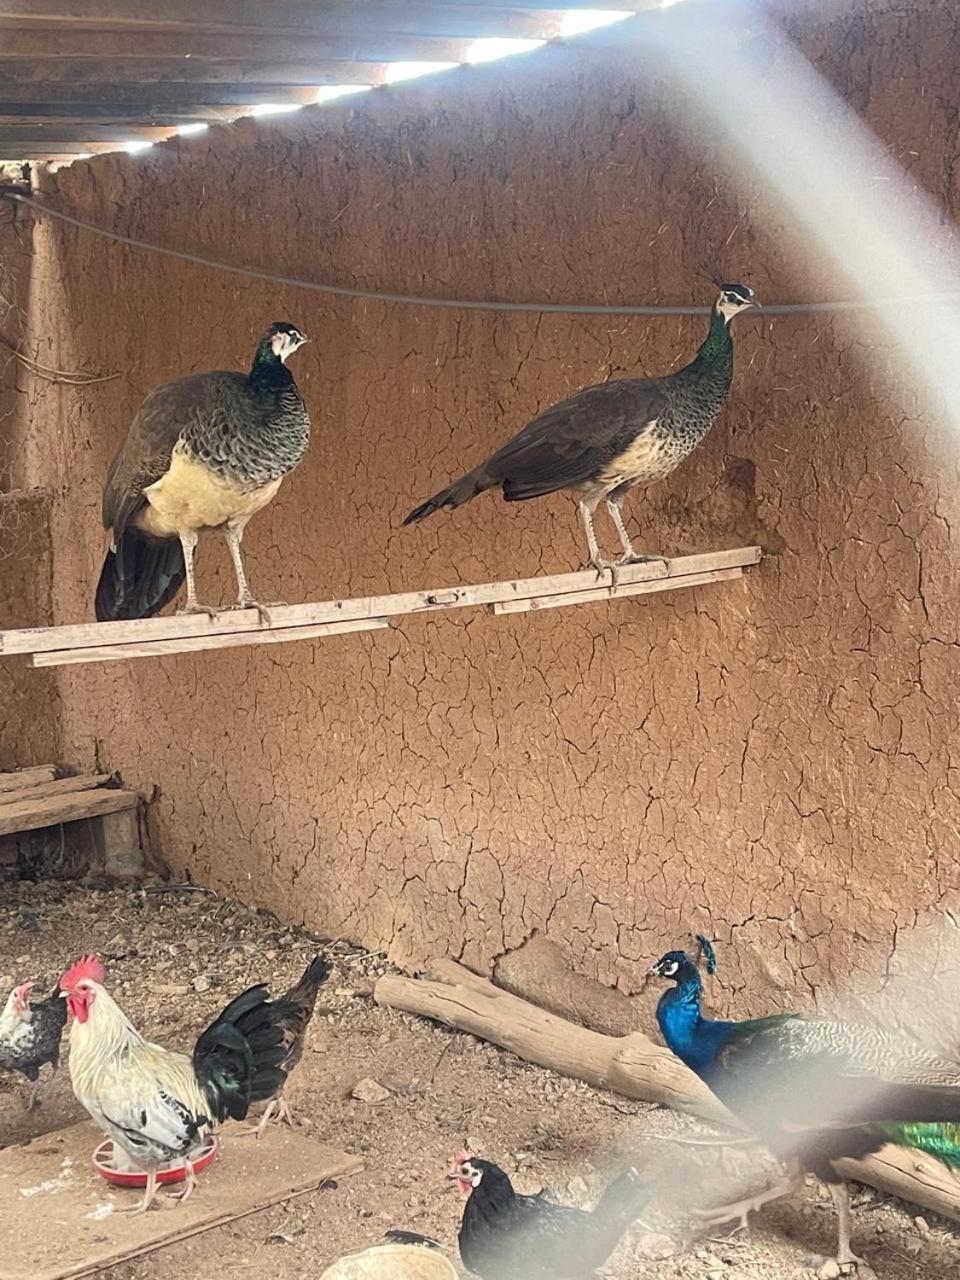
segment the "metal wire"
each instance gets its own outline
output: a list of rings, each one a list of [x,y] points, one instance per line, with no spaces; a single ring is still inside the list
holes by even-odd
[[[337,297],[419,307],[504,313],[527,312],[550,314],[661,316],[708,315],[711,307],[687,305],[619,305],[497,301],[420,296],[345,287],[298,279],[162,246],[113,231],[47,206],[17,190],[1,188],[0,195],[73,227],[126,246],[257,280]],[[935,301],[960,301],[960,294],[948,293],[897,299],[884,298],[822,302],[784,303],[763,306],[764,315],[822,314],[873,310],[893,304],[920,303]]]

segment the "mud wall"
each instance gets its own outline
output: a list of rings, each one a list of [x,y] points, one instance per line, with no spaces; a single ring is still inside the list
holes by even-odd
[[[536,616],[401,619],[386,633],[67,671],[59,677],[65,755],[117,770],[153,796],[153,839],[174,871],[333,934],[348,934],[407,963],[441,949],[479,965],[540,929],[566,946],[584,970],[631,987],[652,957],[699,928],[728,943],[726,980],[767,1004],[773,988],[817,994],[841,974],[884,974],[905,931],[958,902],[959,493],[956,457],[904,388],[877,375],[886,354],[872,336],[823,315],[739,323],[736,388],[722,420],[690,464],[628,509],[637,544],[676,553],[762,541],[769,559],[740,583]],[[747,280],[769,301],[835,290],[790,223],[683,97],[616,41],[605,49],[552,49],[533,62],[465,71],[446,81],[377,94],[361,105],[319,109],[64,169],[46,184],[44,199],[130,235],[295,276],[412,293],[577,300],[708,301],[712,272]],[[39,440],[34,482],[53,486],[54,599],[59,621],[88,618],[103,544],[97,512],[102,475],[143,393],[173,374],[245,363],[258,333],[275,317],[296,321],[315,339],[295,360],[316,429],[308,459],[251,527],[244,548],[261,599],[314,600],[570,569],[583,557],[579,525],[569,497],[510,507],[492,496],[410,530],[398,527],[405,512],[554,400],[602,377],[667,370],[697,347],[702,321],[460,313],[325,299],[118,247],[45,221],[36,232],[29,314],[32,338],[49,365],[121,373],[120,379],[68,391],[37,383],[28,411]],[[951,175],[958,102],[953,21],[931,8],[823,19],[809,9],[797,21],[814,60],[953,215],[959,198]],[[201,595],[227,601],[234,589],[226,549],[214,541],[200,551]]]

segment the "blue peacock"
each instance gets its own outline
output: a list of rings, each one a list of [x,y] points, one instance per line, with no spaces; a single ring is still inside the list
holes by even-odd
[[[666,953],[649,971],[674,983],[657,1002],[657,1021],[666,1043],[787,1166],[786,1176],[772,1188],[748,1200],[706,1211],[702,1216],[713,1222],[746,1217],[749,1212],[795,1190],[804,1172],[814,1173],[829,1186],[839,1218],[837,1263],[843,1268],[855,1268],[859,1260],[850,1248],[851,1220],[848,1187],[831,1162],[843,1158],[862,1158],[889,1142],[920,1150],[960,1169],[960,1064],[941,1058],[918,1043],[878,1028],[785,1013],[739,1022],[705,1019],[701,1010],[703,985],[697,961],[703,957],[708,974],[716,971],[716,956],[708,939],[699,936],[696,960],[680,949]]]

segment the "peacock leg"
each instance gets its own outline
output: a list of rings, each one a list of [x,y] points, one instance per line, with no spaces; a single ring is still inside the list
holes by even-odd
[[[39,1078],[33,1082],[25,1105],[28,1112],[32,1112],[39,1104],[39,1095],[40,1083]]]
[[[802,1175],[798,1166],[791,1162],[787,1174],[771,1188],[754,1196],[727,1205],[717,1206],[704,1210],[693,1210],[693,1216],[704,1223],[715,1224],[738,1219],[740,1228],[748,1229],[748,1215],[759,1210],[767,1204],[791,1194],[796,1191],[802,1179]]]
[[[179,536],[184,556],[187,591],[187,600],[185,606],[177,613],[184,615],[202,613],[207,615],[212,619],[216,618],[218,612],[214,608],[199,603],[196,596],[194,565],[194,553],[199,538],[196,530],[181,530]]]
[[[837,1183],[829,1182],[828,1187],[838,1215],[838,1247],[836,1260],[839,1268],[855,1270],[864,1261],[852,1252],[850,1243],[852,1227],[849,1187],[846,1182]]]
[[[224,532],[230,551],[234,566],[237,581],[238,593],[237,604],[232,608],[239,609],[253,608],[257,610],[261,623],[269,626],[271,622],[269,607],[258,602],[251,593],[246,577],[242,559],[241,544],[244,526],[229,522],[224,527]],[[275,605],[283,602],[274,602]]]
[[[579,503],[579,508],[588,541],[589,558],[588,562],[597,572],[598,578],[602,576],[604,570],[610,570],[612,585],[616,585],[616,562],[605,560],[601,554],[594,527],[594,515],[600,494],[592,494],[582,496]]]
[[[607,507],[618,533],[623,549],[623,554],[620,559],[619,564],[662,563],[666,564],[664,557],[637,552],[633,546],[625,526],[622,515],[623,502],[626,495],[625,491],[621,493],[614,491],[612,495],[607,497]]]

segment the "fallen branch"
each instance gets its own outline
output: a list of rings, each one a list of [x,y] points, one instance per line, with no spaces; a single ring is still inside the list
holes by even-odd
[[[434,961],[425,980],[387,974],[376,983],[373,997],[378,1004],[428,1018],[492,1042],[531,1063],[634,1099],[663,1104],[735,1131],[734,1145],[740,1145],[743,1128],[701,1081],[667,1050],[636,1030],[625,1036],[610,1036],[562,1018],[504,990],[451,960]],[[866,1184],[960,1222],[960,1181],[944,1163],[918,1152],[887,1145],[880,1152],[862,1161],[843,1160],[836,1165],[845,1178]],[[585,1020],[585,986],[578,984],[577,1016]]]

